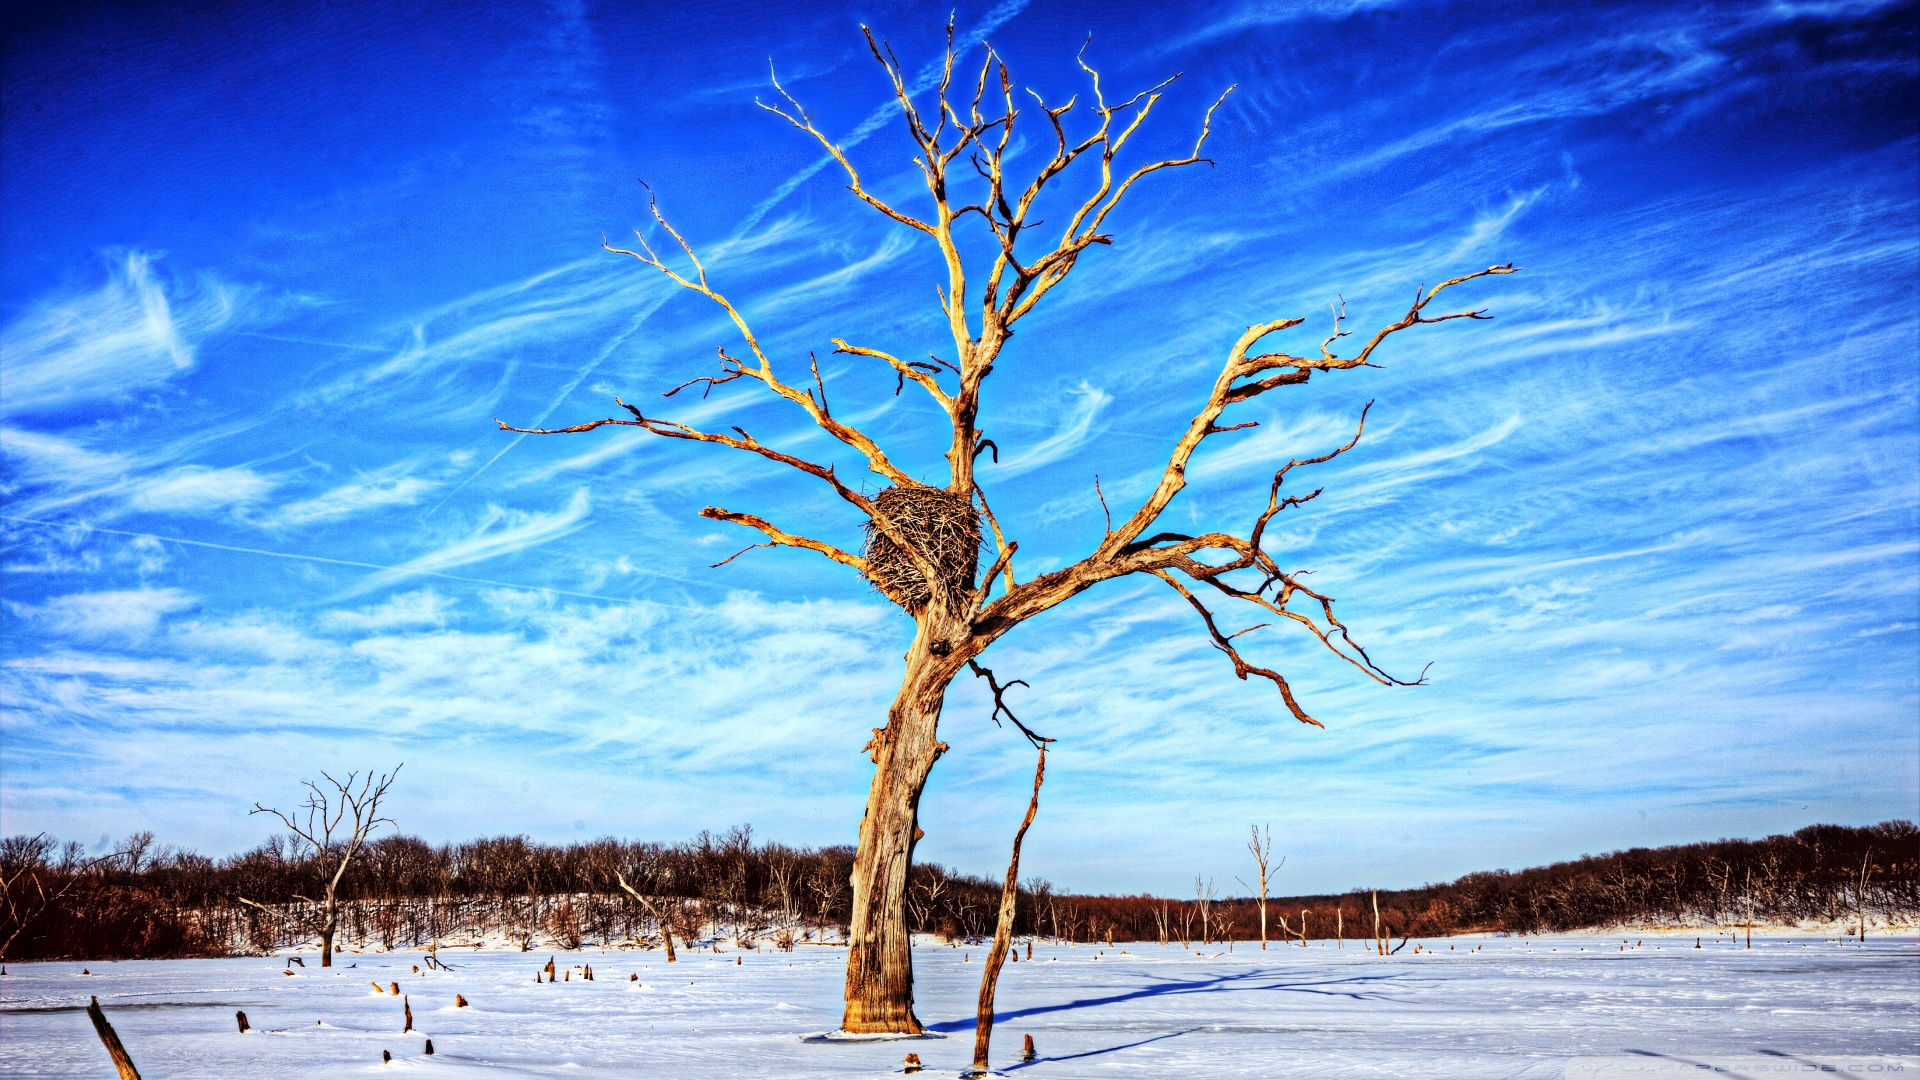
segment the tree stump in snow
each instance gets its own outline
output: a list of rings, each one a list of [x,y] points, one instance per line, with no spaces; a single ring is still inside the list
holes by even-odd
[[[238,1028],[238,1033],[243,1034],[248,1033],[250,1026],[244,1011],[236,1011],[236,1017]]]

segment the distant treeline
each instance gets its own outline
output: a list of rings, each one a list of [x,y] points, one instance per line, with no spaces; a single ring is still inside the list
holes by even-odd
[[[839,940],[848,919],[850,847],[800,848],[756,841],[749,826],[672,845],[604,840],[559,846],[508,836],[437,846],[403,835],[375,840],[350,863],[343,883],[342,944],[392,948],[452,944],[500,934],[526,948],[658,942],[663,918],[683,946],[790,948],[798,942]],[[1910,922],[1920,913],[1920,829],[1898,819],[1862,829],[1818,824],[1788,835],[1623,851],[1514,872],[1490,871],[1416,889],[1267,899],[1270,938],[1373,941],[1376,924],[1389,939],[1428,938],[1473,931],[1532,933],[1612,926],[1830,921]],[[219,859],[154,844],[152,834],[136,834],[115,855],[89,859],[81,846],[30,836],[0,840],[0,956],[7,959],[190,956],[283,949],[302,941],[280,915],[318,897],[320,859],[278,837],[245,854]],[[1206,883],[1191,897],[1075,895],[1036,878],[1022,886],[1016,933],[1082,942],[1139,940],[1209,944],[1258,939],[1261,918],[1255,897],[1215,897]],[[921,864],[912,870],[909,915],[915,930],[964,939],[990,934],[1001,888],[997,880]],[[620,878],[653,900],[651,911],[620,888]]]

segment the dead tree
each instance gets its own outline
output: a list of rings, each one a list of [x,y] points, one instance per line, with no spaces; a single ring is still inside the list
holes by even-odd
[[[351,772],[342,782],[323,772],[327,788],[311,781],[302,781],[309,793],[305,802],[291,813],[256,804],[251,814],[269,814],[277,818],[304,847],[310,848],[322,881],[319,899],[296,894],[296,898],[310,908],[282,911],[241,896],[241,902],[296,925],[321,939],[321,967],[332,967],[333,942],[339,923],[339,887],[351,862],[364,846],[367,836],[380,824],[393,825],[392,819],[380,815],[380,805],[402,766],[397,765],[391,773],[380,774]]]
[[[616,879],[621,888],[642,904],[659,927],[667,962],[672,963],[677,961],[670,922],[669,914],[656,905],[652,899],[636,891],[625,879],[622,873],[616,872]]]
[[[1038,754],[1033,791],[1027,811],[1013,841],[1011,857],[1001,896],[994,941],[984,966],[977,1005],[976,1036],[971,1070],[984,1075],[989,1069],[989,1051],[994,1018],[994,1006],[998,979],[1009,949],[1016,915],[1018,870],[1022,842],[1037,813],[1038,797],[1043,782],[1047,744],[1052,741],[1028,734],[1035,742]]]
[[[951,28],[938,87],[919,93],[893,52],[866,31],[870,50],[890,83],[927,194],[920,209],[889,202],[871,190],[845,152],[776,80],[777,100],[761,106],[819,144],[844,172],[854,198],[937,247],[945,273],[937,294],[954,359],[911,360],[841,338],[832,339],[835,353],[867,360],[896,375],[896,395],[910,380],[948,417],[934,434],[946,448],[947,476],[938,486],[920,482],[871,436],[832,410],[814,358],[789,382],[739,307],[715,286],[694,247],[650,201],[660,247],[636,229],[637,248],[604,247],[642,263],[719,307],[741,339],[742,356],[719,351],[719,371],[665,391],[668,397],[699,384],[702,395],[742,379],[782,399],[864,463],[887,486],[869,495],[828,464],[772,447],[740,427],[715,432],[656,415],[616,397],[624,414],[556,429],[500,428],[534,435],[584,432],[606,426],[636,427],[658,437],[720,446],[766,459],[826,484],[864,523],[864,548],[792,532],[757,514],[709,505],[700,515],[758,531],[765,539],[746,548],[784,546],[808,550],[855,570],[915,618],[915,632],[896,699],[865,749],[875,766],[854,860],[843,1027],[849,1032],[920,1032],[912,1007],[912,963],[906,914],[909,865],[918,838],[917,808],[929,771],[947,748],[937,731],[947,687],[966,665],[1016,626],[1099,584],[1138,574],[1157,577],[1196,611],[1208,639],[1243,681],[1253,676],[1273,684],[1292,717],[1319,728],[1281,673],[1245,659],[1238,639],[1255,628],[1224,630],[1199,593],[1258,609],[1258,618],[1294,624],[1367,678],[1388,686],[1414,685],[1379,667],[1334,614],[1334,600],[1279,564],[1263,545],[1273,518],[1319,494],[1282,495],[1290,470],[1331,460],[1356,446],[1361,432],[1332,452],[1283,464],[1273,473],[1267,504],[1250,508],[1247,530],[1188,534],[1154,527],[1187,484],[1188,463],[1207,438],[1255,427],[1257,422],[1222,423],[1225,410],[1322,373],[1367,367],[1390,335],[1420,325],[1487,318],[1482,310],[1428,314],[1439,293],[1471,280],[1514,271],[1498,265],[1419,290],[1406,314],[1375,332],[1350,356],[1330,351],[1348,332],[1342,305],[1319,348],[1299,355],[1258,347],[1305,320],[1291,317],[1257,323],[1238,337],[1147,496],[1082,558],[1022,582],[1013,563],[1019,544],[993,515],[976,471],[979,455],[1000,450],[981,428],[981,390],[1018,323],[1074,271],[1087,251],[1115,243],[1109,220],[1121,202],[1154,173],[1207,163],[1202,151],[1223,93],[1204,113],[1192,152],[1127,168],[1115,164],[1174,79],[1111,101],[1098,73],[1082,59],[1092,101],[1050,104],[1029,88],[1022,97],[997,54],[987,48],[976,76],[956,78]],[[1044,222],[1030,215],[1042,198],[1068,200]],[[984,574],[978,573],[983,521],[995,555]],[[1068,175],[1089,181],[1080,195],[1061,192]],[[1034,168],[1024,179],[1007,174],[1017,160]],[[1014,136],[1035,122],[1034,138]]]
[[[1268,942],[1267,903],[1270,870],[1269,865],[1272,851],[1269,825],[1264,835],[1259,826],[1250,826],[1251,836],[1248,847],[1254,858],[1258,874],[1258,909],[1260,921],[1260,938],[1262,949],[1266,950]],[[1275,872],[1284,866],[1284,856],[1280,865],[1272,868]],[[1247,884],[1243,879],[1239,879],[1244,888]]]

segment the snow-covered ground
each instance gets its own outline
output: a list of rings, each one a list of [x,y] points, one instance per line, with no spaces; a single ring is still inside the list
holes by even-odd
[[[1033,962],[1010,964],[1001,979],[994,1066],[1028,1077],[1564,1077],[1700,1075],[1703,1063],[1728,1069],[1716,1075],[1777,1076],[1819,1072],[1823,1063],[1920,1076],[1920,950],[1911,932],[1856,944],[1808,934],[1756,935],[1751,950],[1708,932],[1696,951],[1693,933],[1578,934],[1528,939],[1464,937],[1382,959],[1349,945],[1195,952],[1176,946],[1036,946]],[[973,1005],[984,948],[916,948],[917,1014],[945,1039],[848,1044],[802,1040],[838,1024],[843,951],[816,946],[786,953],[685,953],[671,966],[656,952],[597,950],[557,954],[557,965],[592,964],[597,978],[536,985],[535,972],[550,956],[489,948],[448,954],[454,971],[415,973],[419,952],[343,954],[334,969],[285,967],[276,958],[10,965],[0,984],[0,1076],[111,1077],[111,1066],[83,1011],[96,994],[145,1077],[335,1077],[389,1069],[448,1076],[846,1077],[898,1074],[906,1052],[918,1053],[930,1074],[955,1075],[970,1061]],[[416,1033],[402,1034],[402,999],[386,992],[396,980],[413,1009]],[[1016,1061],[1023,1033],[1035,1036],[1038,1061]],[[234,1011],[243,1009],[257,1032],[238,1035]]]

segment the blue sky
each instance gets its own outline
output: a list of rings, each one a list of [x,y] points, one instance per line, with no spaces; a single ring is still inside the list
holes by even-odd
[[[1525,272],[1468,286],[1499,318],[1397,336],[1381,364],[1262,397],[1239,417],[1262,425],[1203,450],[1168,524],[1246,527],[1277,461],[1337,445],[1372,399],[1368,438],[1309,479],[1327,492],[1269,536],[1281,565],[1312,569],[1377,659],[1430,685],[1380,689],[1298,636],[1264,630],[1241,642],[1288,675],[1325,732],[1289,720],[1270,688],[1236,681],[1178,598],[1153,581],[1112,583],[1018,630],[988,654],[1032,725],[1059,739],[1027,865],[1070,889],[1186,891],[1197,872],[1232,887],[1249,822],[1272,822],[1288,891],[1407,884],[1615,848],[1915,815],[1920,793],[1920,163],[1913,6],[1871,3],[1517,5],[1376,3],[1057,5],[960,5],[962,41],[990,40],[1022,84],[1059,99],[1085,89],[1072,60],[1084,37],[1109,86],[1139,87],[1181,70],[1140,151],[1184,149],[1208,100],[1238,84],[1216,118],[1212,167],[1156,176],[1113,220],[1115,235],[1025,324],[988,385],[985,427],[1004,452],[981,476],[1031,575],[1072,560],[1100,535],[1094,476],[1117,503],[1140,499],[1241,327],[1306,315],[1291,348],[1312,348],[1338,295],[1363,330],[1398,317],[1417,284],[1511,260]],[[395,816],[433,841],[497,832],[672,839],[741,822],[793,843],[851,842],[871,768],[859,751],[893,692],[910,624],[844,569],[802,552],[763,551],[708,569],[754,537],[696,516],[709,502],[766,514],[852,546],[859,523],[827,493],[737,454],[615,430],[541,439],[499,433],[492,423],[578,423],[711,370],[714,347],[735,342],[714,311],[598,245],[644,222],[643,178],[786,364],[840,336],[905,355],[942,348],[932,251],[855,202],[802,136],[756,107],[772,64],[881,191],[911,204],[915,173],[857,26],[869,21],[915,69],[935,56],[947,8],[902,2],[858,6],[227,4],[105,6],[18,28],[6,52],[0,182],[0,432],[6,519],[0,522],[0,811],[6,830],[94,840],[140,828],[218,854],[264,838],[248,805],[289,799],[302,776],[407,761]],[[985,873],[1001,863],[1031,776],[1026,745],[992,724],[980,690],[957,684],[923,813],[922,857]],[[828,392],[920,476],[942,477],[935,416],[862,362],[823,363]],[[831,459],[821,435],[736,385],[659,410]]]

